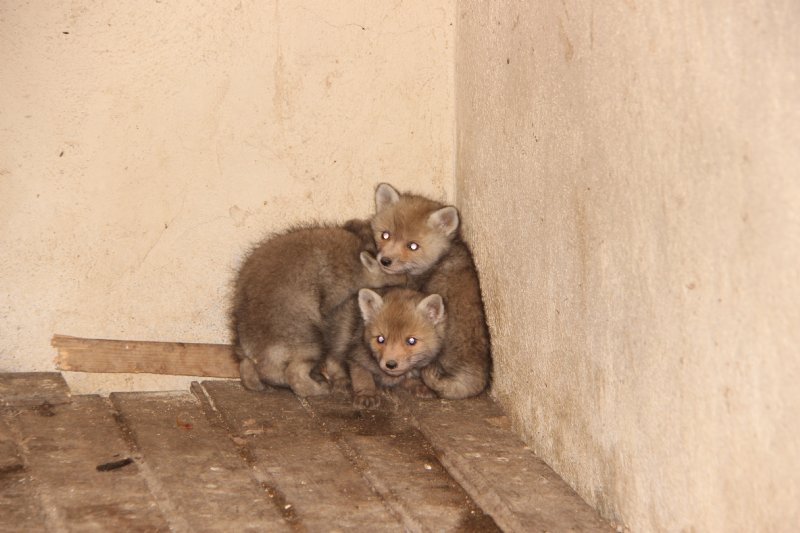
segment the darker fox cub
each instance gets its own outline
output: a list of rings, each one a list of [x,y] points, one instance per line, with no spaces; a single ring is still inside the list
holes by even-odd
[[[327,394],[330,388],[319,373],[321,360],[329,344],[325,319],[344,303],[353,298],[360,287],[379,287],[405,283],[405,276],[382,271],[374,257],[364,250],[372,246],[355,232],[339,227],[311,227],[297,229],[268,238],[255,247],[243,263],[235,282],[231,322],[242,382],[249,389],[262,390],[265,384],[290,387],[298,396]],[[346,388],[347,376],[343,368],[331,366],[328,370],[330,380],[337,389]]]
[[[447,309],[443,346],[440,355],[421,371],[421,377],[425,384],[443,398],[458,399],[477,395],[488,386],[491,368],[490,344],[477,272],[470,250],[459,234],[459,216],[455,207],[447,206],[424,197],[411,194],[401,194],[388,184],[380,184],[376,190],[376,213],[370,222],[381,268],[388,274],[408,274],[424,294],[440,294]]]
[[[349,334],[340,329],[346,338],[357,338],[349,348],[348,364],[354,396],[354,404],[358,407],[375,407],[379,402],[377,388],[393,387],[399,385],[422,397],[432,397],[436,395],[420,380],[420,369],[429,364],[439,353],[444,335],[445,311],[442,298],[436,294],[427,296],[414,290],[396,288],[382,291],[383,297],[377,292],[364,288],[358,292],[357,304],[362,320],[358,320],[358,310],[353,309],[354,300],[349,303],[350,307],[342,313],[357,321]],[[337,319],[337,328],[347,323],[340,315]]]

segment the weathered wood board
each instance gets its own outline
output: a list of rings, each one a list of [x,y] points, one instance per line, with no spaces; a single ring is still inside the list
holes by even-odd
[[[466,531],[495,532],[501,531],[491,518],[483,512],[445,470],[436,457],[432,448],[423,435],[409,424],[390,402],[384,402],[381,408],[370,410],[360,410],[353,408],[351,399],[340,397],[308,398],[304,403],[320,425],[352,457],[364,476],[402,519],[406,529],[412,531],[462,532]]]
[[[110,373],[146,373],[229,378],[239,378],[239,372],[232,346],[216,344],[134,341],[77,338],[63,335],[55,335],[50,343],[57,348],[56,366],[61,370],[68,371]]]
[[[287,511],[291,510],[294,523],[311,531],[403,531],[402,526],[345,455],[304,409],[296,396],[286,389],[274,390],[258,393],[244,390],[239,383],[223,382],[204,382],[203,386],[213,406],[251,456],[252,467],[259,471],[281,500]]]
[[[203,531],[271,532],[290,531],[289,527],[265,491],[253,476],[226,432],[207,419],[196,397],[187,392],[174,393],[113,393],[110,399],[120,413],[122,425],[129,430],[131,443],[143,459],[142,468],[149,487],[164,510],[174,530],[188,532]]]
[[[60,405],[71,401],[70,391],[61,373],[36,373],[22,372],[20,373],[0,373],[0,407],[23,407],[38,406],[46,404],[51,405]]]
[[[413,421],[430,442],[447,470],[470,494],[485,512],[489,513],[505,532],[550,531],[585,532],[609,532],[614,530],[578,494],[545,463],[535,456],[511,430],[510,423],[497,404],[485,395],[473,399],[454,401],[439,400],[425,401],[406,398],[403,404]]]
[[[98,471],[98,465],[130,456],[130,452],[114,419],[108,401],[96,396],[75,397],[72,403],[41,409],[24,409],[5,414],[6,423],[14,426],[22,442],[17,442],[25,456],[26,467],[22,481],[27,487],[19,499],[30,509],[40,508],[31,515],[37,519],[42,516],[48,530],[63,531],[111,531],[152,532],[169,531],[169,527],[134,463],[114,470]],[[38,500],[38,504],[30,503],[31,494]]]

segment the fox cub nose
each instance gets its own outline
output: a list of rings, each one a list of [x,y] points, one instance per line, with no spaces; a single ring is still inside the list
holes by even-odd
[[[390,360],[386,362],[385,365],[388,369],[393,369],[397,368],[398,364],[395,360]]]
[[[383,266],[387,266],[391,265],[392,261],[390,258],[386,257],[382,257],[380,260],[380,262]]]

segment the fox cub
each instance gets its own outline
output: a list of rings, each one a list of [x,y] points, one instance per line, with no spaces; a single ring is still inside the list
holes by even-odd
[[[426,295],[410,289],[395,288],[377,292],[364,288],[359,291],[357,301],[353,299],[336,317],[334,328],[342,341],[351,341],[349,348],[334,351],[339,355],[329,356],[326,365],[330,374],[331,364],[338,367],[335,357],[346,356],[354,395],[354,406],[359,407],[376,407],[379,403],[378,388],[401,386],[422,397],[435,397],[435,393],[420,381],[420,369],[429,364],[438,354],[441,348],[444,334],[445,318],[444,302],[438,294]]]
[[[440,397],[450,399],[461,399],[479,394],[488,386],[491,370],[490,343],[477,272],[471,252],[460,236],[458,212],[455,207],[447,206],[424,197],[412,194],[401,194],[390,185],[385,183],[378,186],[375,193],[376,211],[370,223],[377,251],[378,261],[384,273],[394,275],[408,274],[411,280],[423,293],[440,295],[447,310],[444,327],[444,335],[440,355],[420,371],[422,381]]]
[[[231,326],[243,386],[252,390],[263,390],[265,385],[288,386],[299,396],[326,395],[331,389],[319,373],[323,357],[333,344],[328,338],[327,320],[362,287],[379,287],[404,284],[407,277],[382,270],[373,256],[364,250],[372,247],[372,243],[350,230],[340,227],[309,227],[299,228],[267,238],[253,248],[240,269],[234,285]],[[348,377],[343,368],[330,365],[328,378],[336,389],[346,389]],[[334,361],[344,358],[333,354]],[[338,349],[345,349],[341,342]]]

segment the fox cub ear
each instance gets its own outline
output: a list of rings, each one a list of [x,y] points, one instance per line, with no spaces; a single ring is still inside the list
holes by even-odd
[[[374,274],[380,272],[380,267],[378,263],[376,258],[370,253],[366,251],[362,251],[359,256],[360,260],[362,264],[369,272]]]
[[[359,290],[358,297],[358,302],[362,317],[365,322],[369,322],[383,306],[383,300],[381,296],[375,292],[369,289],[364,288]]]
[[[382,183],[377,186],[375,195],[376,207],[376,212],[379,212],[388,207],[396,203],[400,200],[400,195],[392,186],[387,183]]]
[[[451,206],[447,206],[432,213],[428,218],[428,226],[432,228],[440,231],[447,236],[451,236],[457,229],[459,225],[459,218],[457,209]]]
[[[445,311],[443,300],[441,296],[437,294],[431,294],[422,300],[417,306],[417,310],[423,314],[427,319],[435,325],[439,324],[444,319]]]

